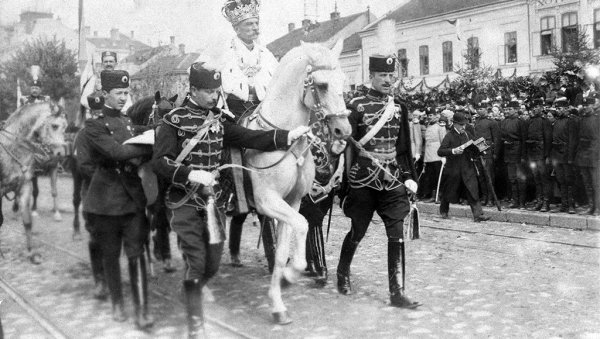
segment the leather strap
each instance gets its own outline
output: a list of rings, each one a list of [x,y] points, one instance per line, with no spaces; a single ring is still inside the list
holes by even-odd
[[[389,96],[388,99],[385,110],[378,121],[369,132],[368,132],[357,142],[361,145],[364,145],[372,139],[381,129],[387,121],[388,121],[395,110],[395,106],[393,97]]]

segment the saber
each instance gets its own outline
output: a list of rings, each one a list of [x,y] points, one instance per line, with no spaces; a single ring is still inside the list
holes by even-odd
[[[494,189],[490,174],[488,170],[485,165],[485,162],[481,154],[478,158],[482,165],[484,177],[485,177],[487,186],[488,188],[488,192],[491,192],[494,204],[495,204],[499,212],[500,210],[501,212],[501,206]]]
[[[435,202],[438,202],[440,185],[441,183],[442,174],[445,167],[445,162],[442,162],[442,168],[441,166],[440,172],[438,178],[438,182],[436,191]]]
[[[334,206],[334,200],[335,194],[333,194],[333,189],[331,193],[331,195],[329,211],[328,221],[326,238],[326,242],[328,242],[328,238],[329,236],[331,223],[333,206]]]

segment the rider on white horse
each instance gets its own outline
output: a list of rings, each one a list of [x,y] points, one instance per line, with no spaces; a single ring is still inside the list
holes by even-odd
[[[223,227],[224,213],[227,198],[217,180],[222,161],[221,155],[224,147],[235,146],[270,151],[287,148],[293,141],[308,131],[308,127],[303,126],[290,131],[282,130],[260,131],[250,130],[235,124],[220,110],[215,108],[219,98],[221,83],[221,73],[213,68],[206,66],[202,63],[193,63],[189,75],[190,91],[186,106],[174,110],[165,115],[162,124],[157,128],[153,159],[154,168],[157,174],[171,183],[166,198],[171,229],[177,233],[185,264],[183,281],[189,333],[190,338],[202,337],[204,333],[204,321],[202,303],[202,288],[218,270],[223,249],[223,240],[214,229],[209,232],[211,226]]]

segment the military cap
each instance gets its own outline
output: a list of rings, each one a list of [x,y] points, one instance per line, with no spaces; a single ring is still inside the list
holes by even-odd
[[[395,72],[395,58],[392,56],[374,55],[369,57],[369,71],[374,72]]]
[[[509,101],[506,105],[507,108],[519,108],[521,107],[518,101],[514,100],[513,101]]]
[[[122,88],[129,88],[129,72],[122,70],[103,70],[101,73],[101,81],[102,89],[108,92],[113,89]]]
[[[567,107],[569,106],[569,102],[566,97],[557,97],[554,102],[554,106],[557,107]]]
[[[92,95],[87,96],[87,100],[89,108],[92,110],[98,110],[103,108],[104,102],[104,97],[97,95],[92,94]]]
[[[583,99],[583,105],[594,105],[596,102],[596,98],[591,96],[589,96]]]
[[[454,124],[464,125],[467,124],[468,120],[465,114],[461,112],[455,112],[452,119]]]
[[[543,97],[539,97],[537,98],[533,98],[530,102],[530,107],[543,106],[545,103],[545,101]]]
[[[31,81],[30,86],[30,87],[37,86],[35,87],[40,87],[41,89],[42,85],[42,84],[40,80],[39,79],[35,79]]]
[[[108,56],[113,56],[115,60],[115,63],[117,60],[117,56],[116,52],[110,51],[103,51],[101,54],[101,60]]]
[[[198,89],[210,89],[219,88],[222,83],[221,77],[221,73],[215,69],[210,67],[205,66],[205,63],[201,62],[197,62],[192,64],[190,68],[189,81],[191,86],[193,86]]]
[[[481,101],[477,103],[473,106],[477,109],[484,109],[489,107],[489,103],[482,101]]]

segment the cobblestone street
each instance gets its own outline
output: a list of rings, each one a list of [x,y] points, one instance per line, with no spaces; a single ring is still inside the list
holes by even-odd
[[[531,337],[596,338],[600,336],[600,300],[599,233],[594,231],[496,222],[474,223],[467,219],[441,220],[432,215],[422,215],[421,239],[407,243],[407,291],[410,297],[425,304],[414,311],[398,309],[388,305],[386,238],[382,223],[377,218],[371,225],[355,256],[352,267],[352,281],[355,294],[348,296],[337,294],[335,274],[341,243],[350,223],[335,206],[326,257],[330,273],[329,284],[318,289],[310,278],[304,277],[295,285],[283,292],[284,300],[294,321],[290,326],[273,325],[267,292],[270,280],[262,250],[255,249],[259,231],[248,218],[242,240],[242,268],[231,267],[226,249],[219,275],[209,283],[210,293],[206,304],[207,330],[212,338],[399,338]],[[71,178],[63,175],[59,179],[59,193],[63,222],[52,221],[48,178],[40,178],[39,216],[34,221],[34,245],[44,258],[41,265],[31,265],[25,256],[25,242],[22,223],[14,218],[8,202],[4,201],[5,224],[0,230],[0,248],[4,254],[0,261],[0,314],[6,338],[181,338],[185,336],[185,314],[180,299],[182,261],[172,234],[171,242],[177,273],[165,274],[159,262],[154,264],[155,274],[149,286],[152,312],[157,321],[150,333],[136,331],[132,319],[124,323],[112,322],[109,303],[91,299],[92,281],[87,250],[87,233],[82,241],[72,241]],[[133,314],[129,286],[124,286],[129,315]],[[121,263],[123,280],[127,282],[128,276],[125,261]]]

